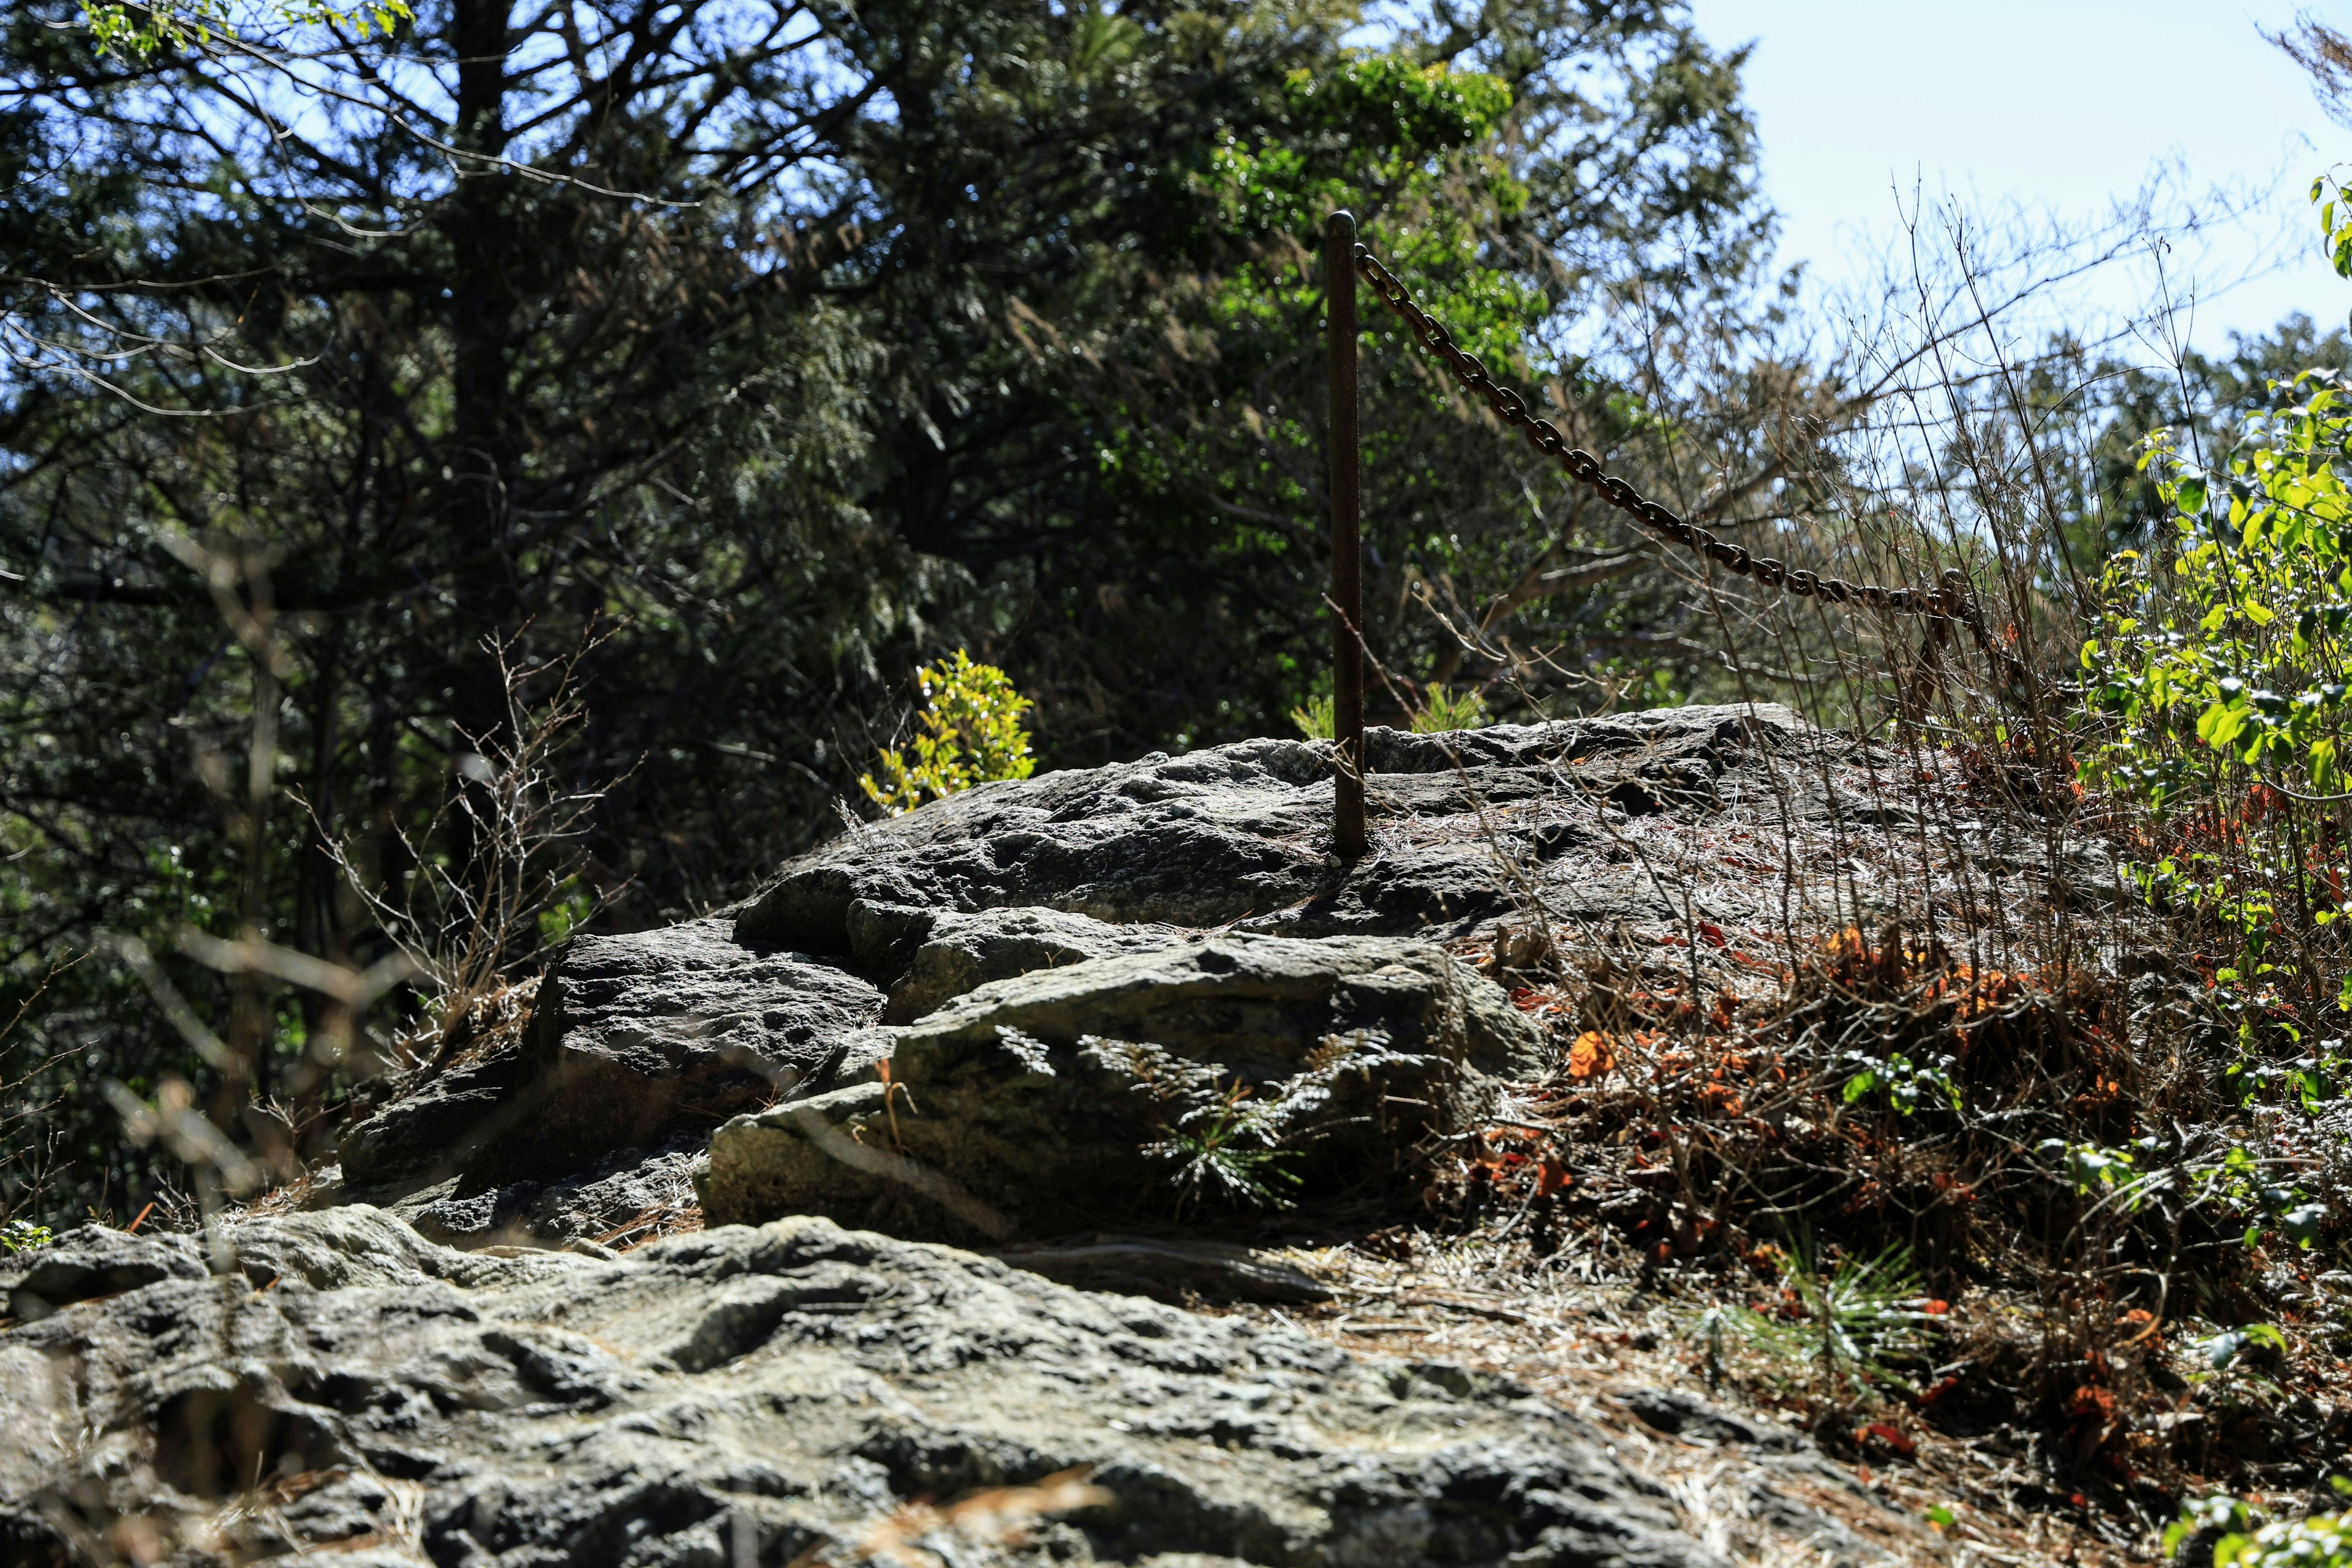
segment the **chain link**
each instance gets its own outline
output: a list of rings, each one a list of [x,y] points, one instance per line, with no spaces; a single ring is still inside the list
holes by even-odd
[[[1626,479],[1608,473],[1591,454],[1572,447],[1556,425],[1534,413],[1515,390],[1496,381],[1476,356],[1459,348],[1447,328],[1420,306],[1402,282],[1364,244],[1353,250],[1355,268],[1405,326],[1418,344],[1439,360],[1468,392],[1481,399],[1507,426],[1522,429],[1530,445],[1641,526],[1740,576],[1801,597],[1813,597],[1964,625],[2005,677],[2022,675],[2013,654],[2000,647],[1985,627],[1979,601],[1963,571],[1948,568],[1936,590],[1856,583],[1798,568],[1724,540],[1643,495]]]

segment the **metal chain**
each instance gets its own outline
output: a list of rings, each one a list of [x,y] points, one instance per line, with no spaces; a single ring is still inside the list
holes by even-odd
[[[1483,400],[1507,426],[1521,428],[1531,446],[1644,528],[1741,576],[1798,596],[1812,596],[1964,625],[2005,676],[2021,676],[2015,656],[1999,646],[1984,626],[1980,606],[1965,574],[1956,567],[1945,571],[1940,588],[1926,590],[1859,584],[1796,568],[1719,537],[1641,494],[1628,480],[1607,472],[1591,454],[1572,446],[1554,424],[1532,412],[1516,391],[1496,381],[1478,359],[1460,348],[1446,327],[1421,307],[1402,282],[1364,244],[1354,247],[1354,266],[1423,349],[1436,357],[1469,392]]]

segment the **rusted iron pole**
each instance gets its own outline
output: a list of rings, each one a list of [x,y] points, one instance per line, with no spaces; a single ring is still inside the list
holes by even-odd
[[[1363,717],[1357,356],[1356,223],[1350,212],[1338,211],[1326,221],[1332,568],[1330,598],[1334,607],[1335,851],[1344,860],[1353,860],[1365,853],[1366,833],[1362,779]]]

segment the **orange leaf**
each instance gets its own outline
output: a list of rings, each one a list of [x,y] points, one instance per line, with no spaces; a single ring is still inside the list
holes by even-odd
[[[1615,1064],[1613,1043],[1608,1036],[1597,1030],[1587,1030],[1579,1036],[1571,1045],[1568,1063],[1568,1073],[1572,1079],[1584,1080],[1607,1073]]]

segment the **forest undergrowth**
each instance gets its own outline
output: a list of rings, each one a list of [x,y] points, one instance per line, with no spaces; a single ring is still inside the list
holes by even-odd
[[[1430,1149],[1422,1215],[1373,1237],[1389,1275],[1471,1290],[1487,1312],[1618,1345],[1593,1366],[1650,1365],[1782,1415],[1936,1533],[1999,1562],[2241,1550],[2257,1516],[2328,1511],[2352,1436],[2343,1385],[2352,1342],[2352,992],[2343,942],[2342,794],[2331,794],[2336,610],[2352,575],[2314,563],[2313,512],[2330,515],[2346,428],[2326,395],[2257,423],[2210,487],[2165,474],[2178,539],[2158,542],[2166,569],[2110,568],[2075,679],[2044,687],[2045,721],[1983,671],[1938,661],[1934,711],[1904,705],[1922,677],[1901,643],[1881,642],[1883,719],[1815,745],[1860,743],[1886,792],[1865,811],[1870,865],[1846,836],[1796,826],[1702,850],[1815,889],[1805,915],[1759,934],[1688,918],[1680,934],[1600,942],[1531,901],[1521,931],[1464,950],[1551,1031],[1557,1064],[1472,1134]],[[1484,1334],[1494,1365],[1558,1383],[1545,1333]],[[2287,475],[2273,443],[2283,425],[2304,456]],[[2273,609],[2287,582],[2322,603]],[[2169,679],[2168,708],[2152,718],[2146,689]],[[2021,592],[2058,626],[2062,598]],[[1786,787],[1817,787],[1800,763]]]

